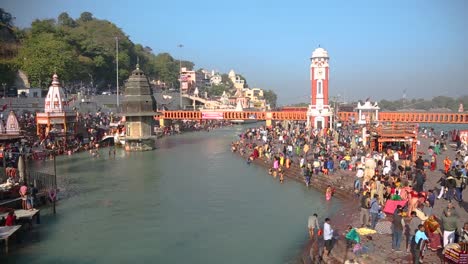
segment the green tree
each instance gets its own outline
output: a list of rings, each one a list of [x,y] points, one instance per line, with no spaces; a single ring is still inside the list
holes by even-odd
[[[224,92],[228,93],[230,89],[230,87],[222,83],[218,85],[212,85],[208,92],[210,96],[221,96],[223,93]]]
[[[58,25],[63,26],[71,27],[75,27],[76,26],[76,22],[69,16],[67,12],[62,12],[58,17],[57,22],[58,20]]]
[[[82,14],[81,12],[80,18],[79,16],[78,22],[88,22],[94,19],[93,16],[93,14],[89,12],[83,12]]]
[[[178,77],[179,69],[179,65],[178,61],[175,61],[173,57],[168,53],[161,53],[155,56],[155,66],[157,74],[157,78],[162,81],[168,83],[172,83],[176,84],[177,88],[179,85]]]
[[[6,12],[3,8],[0,8],[0,29],[4,27],[11,28],[13,28],[14,27],[13,22],[14,18],[11,14],[11,13]]]
[[[42,34],[31,36],[23,43],[18,55],[18,66],[28,74],[32,86],[46,88],[49,82],[51,76],[55,71],[64,80],[70,80],[74,79],[75,71],[77,67],[77,57],[72,47],[67,42],[57,39],[52,33],[42,33]]]
[[[249,87],[247,81],[245,77],[239,74],[237,74],[241,80],[244,80],[244,84],[247,89]]]
[[[268,104],[270,104],[271,109],[272,108],[276,108],[277,104],[277,96],[275,92],[271,90],[268,90],[264,91],[264,97]]]
[[[33,35],[35,35],[43,33],[56,33],[56,23],[54,19],[49,19],[41,20],[37,19],[32,22],[31,27],[30,33]]]

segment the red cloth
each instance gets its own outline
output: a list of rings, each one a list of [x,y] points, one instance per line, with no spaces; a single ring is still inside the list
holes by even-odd
[[[5,226],[13,226],[15,222],[16,218],[16,216],[14,215],[8,215],[6,218]]]
[[[393,214],[398,205],[401,205],[403,207],[406,205],[407,201],[401,201],[387,200],[386,205],[385,203],[384,209],[383,211],[387,214]]]

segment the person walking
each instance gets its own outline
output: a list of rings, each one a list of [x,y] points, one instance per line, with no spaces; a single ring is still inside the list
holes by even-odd
[[[371,218],[371,228],[374,230],[378,220],[378,216],[380,208],[378,200],[378,194],[374,194],[374,195],[371,201],[370,202],[370,207],[369,211]]]
[[[325,220],[323,232],[325,249],[324,250],[324,256],[329,256],[332,250],[333,246],[333,236],[334,232],[330,224],[330,220],[331,219],[327,218]]]
[[[446,175],[444,175],[436,182],[440,184],[440,189],[439,193],[437,197],[437,199],[441,199],[444,194],[446,190]]]
[[[419,225],[414,237],[414,241],[412,253],[413,257],[413,262],[414,264],[418,264],[422,263],[424,249],[425,247],[425,242],[429,241],[427,235],[426,237],[424,225],[420,224]]]
[[[369,192],[365,192],[367,193],[361,197],[361,208],[360,215],[361,227],[367,227],[369,223],[369,218],[370,200],[370,196]]]
[[[411,251],[410,250],[411,241],[413,240],[414,236],[417,231],[420,224],[421,224],[421,220],[417,217],[417,215],[415,211],[412,211],[411,214],[411,219],[409,225],[408,223],[408,228],[407,247],[407,252]]]
[[[397,252],[401,252],[400,247],[404,226],[404,222],[402,216],[402,211],[401,207],[397,208],[393,218],[392,227],[392,250]]]
[[[318,216],[315,212],[312,216],[309,216],[308,221],[308,226],[309,238],[312,240],[314,237],[316,229],[318,232],[319,227]]]
[[[457,219],[455,215],[453,215],[451,210],[446,210],[444,215],[442,215],[443,235],[443,245],[444,247],[449,244],[454,243],[455,237],[455,232],[457,229]]]
[[[446,200],[449,200],[450,203],[453,197],[454,197],[454,193],[456,185],[456,183],[455,178],[451,175],[450,171],[446,180],[446,185],[447,189],[446,194]]]
[[[446,156],[446,158],[444,160],[444,172],[447,174],[450,169],[450,167],[452,163],[448,156]]]

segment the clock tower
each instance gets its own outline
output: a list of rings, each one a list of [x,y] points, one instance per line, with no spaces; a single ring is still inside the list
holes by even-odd
[[[320,47],[313,51],[311,59],[310,71],[311,89],[311,103],[309,106],[307,114],[308,118],[308,126],[318,129],[328,128],[332,122],[332,117],[333,113],[328,100],[329,93],[328,89],[329,79],[329,61],[328,52]]]

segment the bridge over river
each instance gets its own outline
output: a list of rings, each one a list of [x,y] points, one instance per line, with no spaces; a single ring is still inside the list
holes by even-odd
[[[281,121],[285,120],[296,121],[303,121],[307,120],[307,111],[303,110],[265,111],[245,111],[221,110],[177,111],[162,111],[158,117],[163,125],[165,120],[243,120],[265,120],[267,125],[271,125],[271,121]],[[379,122],[419,123],[459,124],[468,124],[468,113],[450,113],[420,112],[379,112]],[[337,112],[336,116],[339,121],[344,122],[350,122],[357,119],[357,112]]]

